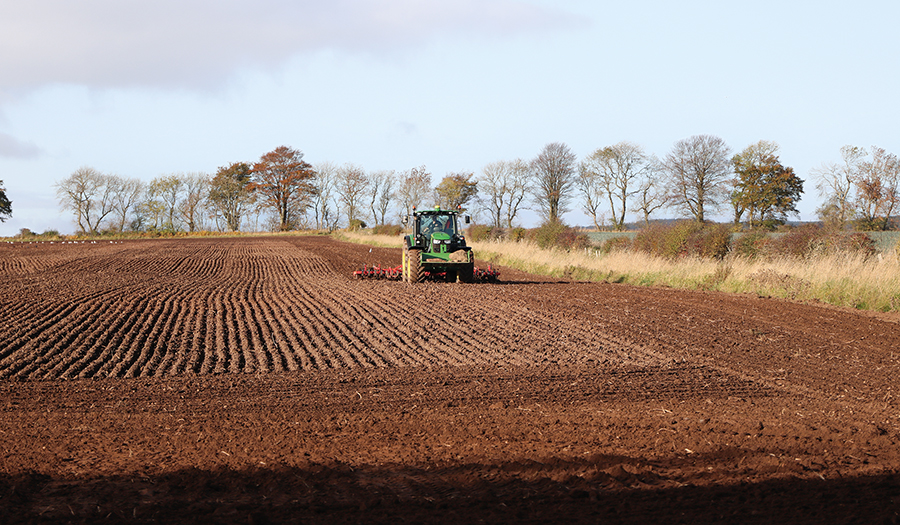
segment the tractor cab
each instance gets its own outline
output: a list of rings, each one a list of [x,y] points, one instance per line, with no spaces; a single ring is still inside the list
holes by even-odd
[[[419,211],[414,209],[412,215],[404,218],[403,222],[412,229],[411,234],[406,236],[406,247],[417,247],[426,252],[439,253],[449,253],[466,247],[465,238],[459,223],[459,211],[447,210],[436,207],[434,209]],[[466,224],[470,221],[469,217],[465,216]],[[412,224],[408,223],[412,218]]]

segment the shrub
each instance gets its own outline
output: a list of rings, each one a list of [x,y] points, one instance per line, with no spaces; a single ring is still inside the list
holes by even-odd
[[[865,233],[861,232],[839,232],[830,234],[826,239],[827,253],[842,252],[849,252],[862,255],[866,257],[874,256],[877,252],[876,244],[875,240]]]
[[[824,236],[825,230],[819,226],[810,224],[795,228],[782,236],[773,240],[768,244],[767,255],[772,256],[788,256],[801,258],[808,257],[811,252]]]
[[[365,222],[359,219],[353,219],[349,222],[348,229],[352,231],[357,231],[366,228],[367,226]]]
[[[467,237],[470,241],[477,242],[494,239],[494,228],[487,225],[477,225],[473,224],[467,229],[466,234]]]
[[[663,257],[666,256],[665,251],[664,244],[667,232],[672,227],[655,223],[639,231],[632,241],[632,248],[649,254]]]
[[[639,232],[632,243],[633,248],[649,254],[670,259],[687,256],[695,256],[718,259],[723,259],[730,249],[731,228],[727,225],[714,225],[702,224],[692,221],[684,221],[673,224],[667,225],[653,225]]]
[[[519,242],[526,238],[527,234],[527,230],[522,227],[516,227],[509,229],[507,236],[508,240],[515,242]]]
[[[799,258],[807,258],[817,255],[830,255],[842,253],[851,253],[863,255],[867,257],[872,256],[877,252],[875,241],[864,232],[849,232],[827,229],[817,225],[805,225],[791,231],[780,238],[769,243],[766,251],[768,256],[787,256]]]
[[[601,253],[607,254],[614,251],[624,251],[630,248],[632,242],[630,237],[626,236],[621,236],[619,237],[613,237],[606,240],[602,245],[600,249]]]
[[[384,224],[380,225],[377,225],[372,228],[372,233],[376,235],[399,236],[403,230],[402,226],[398,225],[388,224]]]
[[[706,225],[694,231],[688,238],[688,255],[698,255],[701,257],[721,260],[727,255],[730,249],[731,241],[731,229],[728,225],[722,224],[716,225]]]
[[[755,259],[765,254],[767,246],[769,242],[769,237],[766,232],[758,231],[753,231],[736,236],[732,243],[732,251],[735,255],[751,259]]]
[[[557,248],[568,251],[589,248],[591,245],[590,239],[584,234],[579,232],[575,229],[560,222],[547,222],[535,229],[529,231],[527,235],[528,240],[532,241],[540,247],[544,249]]]

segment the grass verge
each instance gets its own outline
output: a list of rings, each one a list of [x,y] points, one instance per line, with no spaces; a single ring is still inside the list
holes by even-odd
[[[764,297],[775,297],[798,301],[817,301],[833,305],[885,312],[900,312],[900,259],[895,252],[882,253],[873,257],[845,254],[823,255],[805,259],[788,257],[756,260],[730,255],[721,261],[689,257],[674,259],[661,258],[630,250],[617,250],[604,254],[592,249],[573,251],[540,248],[528,242],[483,241],[470,243],[479,259],[537,274],[577,280],[602,281],[647,286],[664,286],[677,288],[754,294]],[[341,232],[335,236],[343,240],[385,247],[401,247],[401,237],[347,232]]]

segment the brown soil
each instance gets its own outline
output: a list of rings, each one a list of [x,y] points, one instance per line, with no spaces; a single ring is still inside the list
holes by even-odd
[[[0,523],[187,522],[280,523],[560,522],[611,523],[898,523],[900,510],[900,324],[893,318],[745,296],[553,280],[502,268],[498,284],[406,283],[352,280],[352,271],[366,264],[396,265],[400,251],[343,243],[320,237],[132,241],[123,243],[0,245]]]

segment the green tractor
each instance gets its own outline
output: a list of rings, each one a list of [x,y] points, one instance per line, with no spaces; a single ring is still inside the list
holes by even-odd
[[[402,260],[402,280],[409,283],[421,282],[428,278],[442,278],[448,282],[472,283],[475,277],[474,258],[471,248],[467,246],[459,224],[459,211],[444,210],[436,206],[434,209],[418,211],[413,208],[413,215],[402,218],[404,225],[412,231],[404,237],[404,246]],[[470,218],[465,215],[465,223],[469,224]]]

